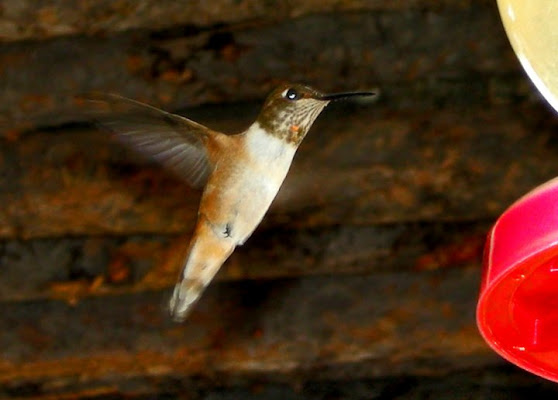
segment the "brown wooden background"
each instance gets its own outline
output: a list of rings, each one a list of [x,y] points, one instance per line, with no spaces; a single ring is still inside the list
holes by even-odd
[[[504,35],[494,0],[333,1],[327,0],[280,1],[232,0],[203,1],[139,0],[135,1],[7,0],[0,2],[0,303],[0,397],[34,399],[167,399],[491,399],[556,398],[556,386],[510,366],[491,351],[477,333],[474,317],[485,234],[495,219],[515,198],[556,175],[557,119],[527,81]],[[154,104],[228,132],[238,132],[252,122],[266,93],[282,80],[304,82],[326,91],[381,87],[383,95],[375,105],[334,104],[326,110],[311,130],[271,211],[253,237],[233,255],[185,324],[174,324],[164,309],[196,215],[199,195],[155,165],[135,155],[86,123],[87,111],[73,95],[92,90],[115,92]]]

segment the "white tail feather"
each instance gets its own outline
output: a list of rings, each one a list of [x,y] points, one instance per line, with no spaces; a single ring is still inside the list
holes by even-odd
[[[174,291],[169,303],[171,316],[177,321],[182,321],[187,317],[193,306],[200,297],[204,290],[209,284],[220,268],[235,248],[234,242],[230,238],[218,235],[205,219],[201,219],[198,223],[190,246],[190,250],[188,255],[180,278],[175,286]]]

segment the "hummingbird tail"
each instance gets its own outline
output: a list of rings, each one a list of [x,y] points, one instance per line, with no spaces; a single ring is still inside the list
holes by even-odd
[[[219,237],[206,220],[198,221],[192,241],[190,245],[190,250],[181,275],[175,287],[169,304],[170,308],[170,313],[173,319],[178,322],[184,321],[194,305],[220,268],[235,248],[234,242],[229,237]]]

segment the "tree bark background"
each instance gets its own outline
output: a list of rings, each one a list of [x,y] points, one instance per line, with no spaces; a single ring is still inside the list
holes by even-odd
[[[134,1],[6,0],[0,4],[0,306],[0,398],[186,398],[311,399],[526,398],[534,394],[555,398],[555,386],[507,364],[490,350],[477,333],[474,317],[485,234],[501,212],[523,193],[555,176],[556,118],[525,77],[505,37],[494,2],[481,0],[347,1]],[[133,153],[90,125],[87,107],[74,96],[89,91],[115,92],[171,110],[225,132],[239,132],[254,119],[268,90],[283,80],[307,83],[325,91],[380,88],[383,94],[375,104],[333,104],[322,114],[303,143],[278,198],[254,236],[230,258],[185,325],[169,321],[165,307],[196,217],[199,195],[153,163]]]

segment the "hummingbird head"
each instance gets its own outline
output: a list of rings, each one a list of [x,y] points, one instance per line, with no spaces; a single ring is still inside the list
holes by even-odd
[[[356,96],[374,96],[375,92],[351,92],[332,94],[324,94],[310,87],[299,84],[283,84],[270,93],[266,100],[257,120],[261,127],[271,134],[284,139],[290,143],[297,145],[302,141],[315,120],[330,101]]]

